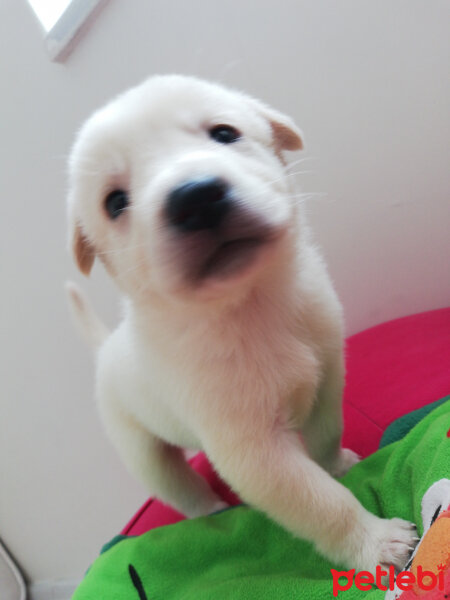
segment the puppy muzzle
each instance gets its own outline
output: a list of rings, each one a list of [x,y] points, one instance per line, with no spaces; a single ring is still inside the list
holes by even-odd
[[[240,273],[254,262],[260,251],[280,234],[259,216],[250,211],[240,199],[239,195],[225,179],[206,175],[185,180],[169,192],[165,205],[165,217],[167,225],[174,235],[173,242],[180,249],[179,256],[188,279],[197,286],[209,278],[224,279]]]

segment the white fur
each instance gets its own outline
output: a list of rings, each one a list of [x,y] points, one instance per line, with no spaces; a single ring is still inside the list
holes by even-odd
[[[126,93],[93,115],[80,132],[71,157],[69,211],[72,236],[82,235],[82,249],[100,258],[127,298],[124,320],[99,348],[97,394],[101,415],[108,435],[131,472],[147,485],[147,489],[188,516],[206,515],[223,505],[205,481],[186,464],[181,447],[204,449],[219,473],[245,501],[260,509],[294,533],[312,541],[327,557],[358,569],[374,570],[377,563],[403,565],[414,537],[413,526],[399,519],[386,521],[367,512],[350,492],[326,473],[341,475],[358,460],[353,452],[339,448],[342,428],[341,399],[344,375],[341,308],[324,265],[310,239],[299,196],[294,193],[281,150],[301,147],[300,133],[289,119],[245,95],[199,80],[178,76],[155,77]],[[238,193],[243,213],[237,229],[262,224],[274,235],[237,271],[194,281],[189,275],[202,255],[203,247],[195,236],[176,236],[165,221],[163,207],[170,189],[191,177],[207,173],[226,179]],[[118,186],[130,192],[131,205],[115,222],[107,218],[103,204],[106,193]],[[77,314],[97,344],[104,332],[86,302],[72,290]],[[227,146],[209,139],[208,128],[217,123],[230,123],[242,132],[242,139]]]

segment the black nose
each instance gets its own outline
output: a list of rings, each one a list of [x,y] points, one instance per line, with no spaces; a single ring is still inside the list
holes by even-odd
[[[214,177],[203,177],[187,181],[171,191],[167,199],[166,212],[170,223],[181,231],[193,231],[218,227],[230,209],[232,202],[230,197],[228,184],[221,179]]]

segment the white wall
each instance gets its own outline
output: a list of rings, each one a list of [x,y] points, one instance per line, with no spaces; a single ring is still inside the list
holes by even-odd
[[[237,86],[293,115],[304,131],[310,160],[303,163],[300,180],[306,191],[328,193],[309,202],[311,218],[345,307],[349,333],[390,318],[450,304],[449,261],[449,67],[449,0],[259,0],[111,1],[73,55],[64,65],[52,64],[46,58],[38,24],[24,0],[3,0],[0,4],[1,158],[1,270],[0,533],[34,580],[80,577],[103,543],[113,536],[145,498],[145,491],[127,475],[102,434],[91,397],[93,373],[91,357],[74,332],[68,317],[62,286],[65,278],[78,278],[65,249],[65,161],[75,130],[89,113],[115,93],[153,73],[177,71],[212,78]],[[98,266],[89,282],[83,282],[103,314],[113,323],[116,312],[116,293]]]

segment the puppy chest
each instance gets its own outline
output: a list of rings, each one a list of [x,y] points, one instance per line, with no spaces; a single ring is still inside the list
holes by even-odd
[[[287,335],[271,335],[266,330],[262,336],[237,336],[225,345],[222,340],[210,339],[207,345],[193,344],[184,351],[179,347],[171,356],[157,352],[155,348],[139,357],[139,383],[135,387],[136,379],[129,380],[136,393],[127,395],[133,405],[133,412],[146,427],[160,437],[174,444],[192,448],[201,448],[202,432],[199,423],[203,422],[200,413],[205,412],[218,419],[240,415],[252,414],[254,418],[264,417],[264,411],[277,412],[281,409],[290,415],[303,413],[309,405],[319,378],[319,363],[312,348],[295,337]]]
[[[243,401],[259,403],[260,401],[281,406],[288,406],[292,397],[297,402],[300,395],[313,396],[319,380],[320,364],[312,348],[294,338],[285,338],[280,342],[274,337],[271,341],[264,339],[247,340],[243,343],[232,346],[228,354],[214,356],[213,353],[196,362],[195,367],[186,373],[186,382],[195,405],[200,402],[214,402],[215,397],[220,402],[229,405],[236,404],[240,407]]]

